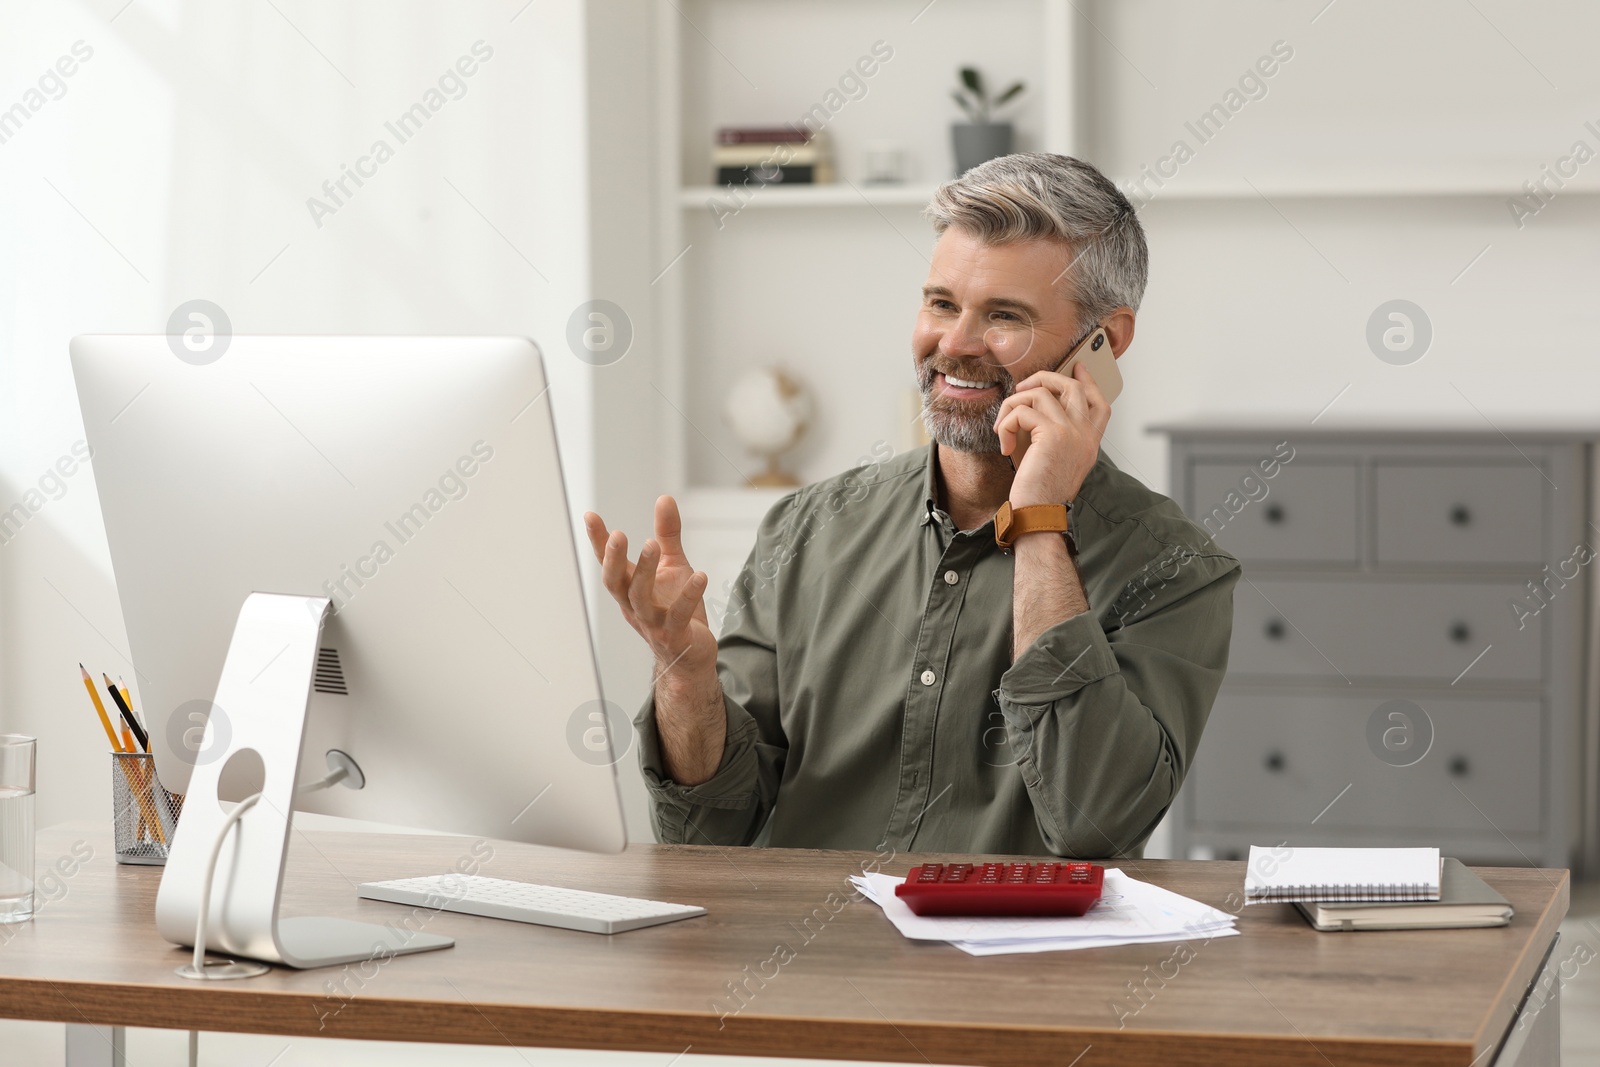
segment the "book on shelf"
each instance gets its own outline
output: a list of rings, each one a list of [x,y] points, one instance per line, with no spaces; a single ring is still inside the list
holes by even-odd
[[[717,129],[715,137],[716,143],[720,145],[735,145],[751,143],[775,144],[779,143],[802,144],[812,140],[812,134],[804,128],[790,125],[781,125],[768,127],[724,127]]]
[[[824,145],[815,143],[793,144],[752,143],[739,145],[718,145],[712,149],[712,161],[714,167],[760,165],[814,165],[826,161],[829,157]]]
[[[797,165],[764,167],[759,165],[718,167],[716,173],[716,183],[721,185],[750,186],[819,184],[831,182],[831,171],[823,165]]]
[[[724,128],[719,130],[711,153],[714,182],[726,185],[815,184],[833,182],[832,152],[828,138],[821,130],[813,135],[802,129],[784,127],[764,128]]]

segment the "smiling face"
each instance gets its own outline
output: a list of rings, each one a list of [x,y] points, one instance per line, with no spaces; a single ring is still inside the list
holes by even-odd
[[[997,245],[984,243],[969,231],[952,226],[937,241],[912,341],[927,430],[935,442],[961,452],[997,453],[1001,450],[994,426],[1002,401],[1014,391],[1015,383],[1040,370],[1053,370],[1078,338],[1078,309],[1064,275],[1072,257],[1069,246],[1058,240],[1026,239]]]

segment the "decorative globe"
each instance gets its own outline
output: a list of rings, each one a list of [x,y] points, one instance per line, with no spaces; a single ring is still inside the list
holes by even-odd
[[[723,411],[727,423],[741,445],[767,461],[766,471],[749,479],[751,485],[784,487],[799,485],[797,480],[779,468],[778,457],[796,445],[804,436],[811,413],[811,399],[799,383],[779,369],[768,367],[746,372],[735,381],[726,398]]]

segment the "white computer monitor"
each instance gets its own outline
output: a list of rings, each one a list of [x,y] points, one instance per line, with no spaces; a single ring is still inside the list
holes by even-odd
[[[202,963],[204,947],[289,966],[321,966],[452,945],[450,937],[340,918],[281,915],[285,866],[295,809],[495,838],[610,852],[627,845],[610,728],[590,635],[544,367],[532,342],[517,338],[233,338],[198,357],[181,336],[87,336],[72,340],[72,363],[133,664],[134,702],[144,709],[161,784],[187,795],[155,903],[155,923],[166,940],[196,947],[185,977],[244,977],[262,966]],[[335,787],[305,792],[335,766],[347,777]]]
[[[320,632],[298,777],[302,783],[325,774],[324,753],[341,749],[359,765],[364,788],[331,788],[298,796],[292,807],[379,822],[597,851],[618,851],[627,843],[614,761],[603,744],[607,725],[557,448],[548,384],[537,348],[527,339],[490,337],[237,337],[210,363],[188,359],[179,337],[81,336],[71,342],[71,358],[129,644],[135,702],[146,715],[159,778],[176,793],[228,748],[229,708],[214,697],[242,607],[252,592],[329,598],[332,610]],[[292,656],[275,660],[271,638],[257,653],[260,675],[236,671],[234,692],[247,703]]]

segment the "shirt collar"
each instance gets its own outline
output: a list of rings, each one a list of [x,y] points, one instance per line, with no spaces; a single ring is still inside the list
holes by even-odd
[[[926,526],[936,521],[938,517],[944,514],[939,507],[938,498],[938,464],[937,459],[938,447],[936,443],[930,443],[927,447],[928,452],[923,474],[924,494],[924,505],[920,512],[919,525]]]

